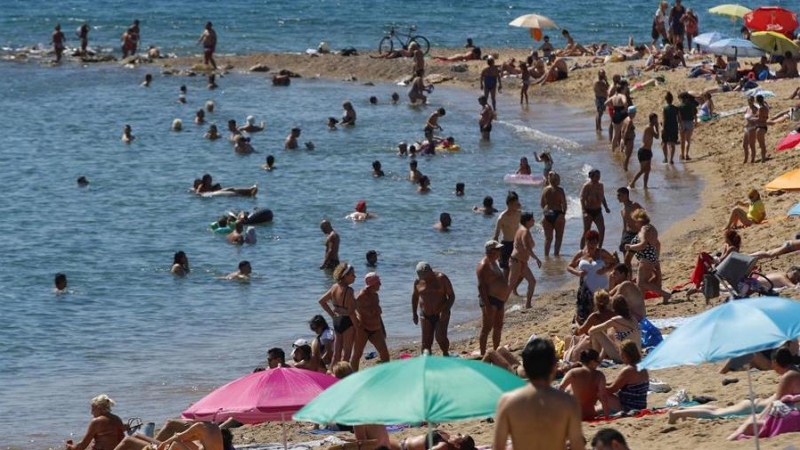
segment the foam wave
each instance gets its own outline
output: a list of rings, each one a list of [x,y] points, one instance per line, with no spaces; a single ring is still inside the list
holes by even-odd
[[[562,137],[548,134],[534,128],[519,124],[500,120],[494,122],[511,128],[516,133],[524,136],[528,136],[537,141],[545,145],[559,148],[565,150],[576,150],[580,148],[580,144],[575,141]]]

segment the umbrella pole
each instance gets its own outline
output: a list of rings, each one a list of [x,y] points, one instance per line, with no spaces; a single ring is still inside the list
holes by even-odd
[[[751,410],[751,414],[753,433],[756,450],[760,450],[759,440],[758,436],[759,432],[758,428],[756,411],[754,398],[755,397],[752,386],[752,378],[751,373],[752,365],[750,365],[747,370],[748,378],[748,385],[749,395]]]
[[[433,440],[433,436],[432,432],[434,427],[433,427],[431,422],[428,422],[426,438],[428,442],[428,444],[427,448],[432,449],[434,446]]]
[[[281,413],[281,414],[282,436],[284,448],[284,450],[288,450],[287,435],[285,426],[284,413]]]

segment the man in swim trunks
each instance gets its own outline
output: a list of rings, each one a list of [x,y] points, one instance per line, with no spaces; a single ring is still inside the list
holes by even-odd
[[[427,262],[419,262],[416,267],[417,278],[414,283],[411,301],[413,324],[421,324],[421,351],[432,352],[434,336],[444,356],[449,356],[449,341],[447,335],[451,309],[455,301],[455,294],[449,278],[441,272],[433,270]]]
[[[66,36],[64,34],[61,30],[60,24],[56,24],[54,31],[52,34],[51,39],[56,57],[55,63],[60,63],[62,58],[65,47]]]
[[[238,265],[237,270],[227,275],[224,279],[231,280],[243,280],[245,281],[250,279],[252,273],[252,269],[251,265],[249,261],[243,260]]]
[[[646,306],[644,300],[644,296],[638,285],[630,281],[630,273],[628,267],[623,263],[619,263],[614,269],[609,277],[609,294],[611,298],[618,296],[622,296],[628,305],[629,310],[632,318],[638,322],[642,320],[646,315]]]
[[[551,66],[541,78],[534,83],[542,85],[548,82],[554,82],[563,80],[568,78],[569,72],[569,68],[567,64],[565,59],[559,58],[553,62]]]
[[[439,108],[431,114],[427,120],[424,130],[425,139],[427,140],[427,146],[432,154],[435,153],[434,131],[437,130],[442,131],[442,127],[438,123],[439,118],[446,114],[445,108]],[[425,153],[425,149],[423,146],[423,153]]]
[[[593,86],[595,98],[596,114],[595,120],[596,124],[596,131],[600,132],[602,129],[602,117],[606,108],[606,103],[609,86],[605,70],[601,68],[598,72],[598,77]]]
[[[500,69],[495,64],[493,57],[489,56],[487,59],[487,67],[482,70],[480,77],[480,87],[485,97],[491,97],[492,106],[493,110],[497,111],[496,102],[496,96],[497,92],[502,91],[502,85]]]
[[[643,207],[637,202],[630,201],[630,190],[626,187],[622,187],[617,190],[617,199],[622,204],[621,215],[623,228],[622,229],[622,235],[619,248],[620,252],[625,253],[625,244],[631,244],[634,237],[638,234],[640,227],[636,221],[632,217],[633,212]]]
[[[66,275],[63,273],[56,273],[54,279],[54,286],[55,284],[54,292],[58,294],[58,293],[62,293],[66,292],[67,286],[68,284]]]
[[[509,191],[506,200],[506,209],[500,213],[497,219],[493,236],[493,240],[499,240],[502,232],[502,238],[501,242],[503,247],[499,263],[507,279],[509,272],[509,258],[513,250],[513,241],[520,222],[521,212],[521,207],[518,195],[515,191]],[[512,286],[512,289],[516,287]]]
[[[549,185],[544,188],[541,195],[540,204],[543,211],[543,219],[541,223],[543,227],[545,235],[545,257],[549,256],[550,248],[553,241],[553,235],[555,232],[555,242],[553,256],[559,256],[562,242],[566,219],[567,205],[566,195],[564,189],[560,187],[560,175],[555,172],[551,172],[549,178]]]
[[[578,401],[581,406],[583,420],[592,420],[597,416],[596,403],[601,402],[604,416],[609,416],[610,412],[607,402],[606,381],[605,375],[601,371],[597,370],[600,363],[598,351],[592,348],[581,351],[580,356],[580,366],[569,370],[565,375],[558,387],[558,391],[566,391],[569,387],[572,394]]]
[[[319,268],[326,270],[333,270],[339,263],[339,258],[338,254],[340,239],[339,235],[332,227],[331,223],[324,219],[320,224],[320,229],[327,237],[325,241],[325,247],[326,247],[322,264]]]
[[[416,76],[424,76],[425,66],[424,54],[420,48],[419,44],[416,42],[411,42],[409,46],[409,50],[414,61],[412,73]]]
[[[498,264],[504,245],[496,240],[491,240],[485,243],[485,255],[478,264],[476,271],[478,282],[478,290],[482,315],[481,329],[479,336],[480,355],[485,355],[489,334],[492,333],[492,348],[496,350],[500,344],[505,310],[504,306],[510,291],[507,281],[508,279]]]
[[[551,383],[554,377],[558,361],[553,343],[549,340],[536,337],[527,343],[522,353],[523,366],[531,384],[505,394],[498,400],[492,449],[505,449],[507,440],[510,435],[513,449],[542,450],[565,449],[568,441],[571,449],[579,449],[584,447],[584,439],[581,428],[581,407],[575,398],[552,387]]]
[[[583,223],[583,231],[580,243],[580,248],[584,248],[585,242],[585,233],[591,229],[592,223],[596,225],[599,236],[599,247],[602,248],[605,230],[603,211],[603,207],[607,213],[611,213],[607,204],[604,192],[604,186],[600,181],[601,174],[598,169],[594,169],[589,172],[589,179],[583,186],[580,192],[580,199],[582,211]]]
[[[213,55],[215,51],[217,43],[217,36],[215,30],[213,30],[211,22],[207,22],[203,32],[197,41],[203,45],[204,65],[211,65],[216,71],[217,67]]]
[[[488,103],[486,95],[478,97],[478,101],[482,108],[479,118],[479,126],[482,140],[490,141],[490,134],[492,130],[492,122],[494,118],[494,110]]]

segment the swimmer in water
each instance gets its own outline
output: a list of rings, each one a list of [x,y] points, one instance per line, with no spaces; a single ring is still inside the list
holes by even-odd
[[[521,175],[531,175],[531,168],[526,157],[522,157],[520,160],[518,170],[517,168],[516,174]]]
[[[229,140],[234,143],[237,137],[242,135],[242,133],[237,126],[237,124],[235,120],[232,119],[228,121],[228,129],[231,134],[230,133]]]
[[[182,120],[178,118],[177,118],[175,119],[174,119],[171,126],[171,130],[177,132],[183,131],[182,130]]]
[[[439,131],[443,131],[442,127],[438,123],[439,118],[445,116],[446,112],[444,108],[439,108],[430,115],[428,119],[424,128],[424,133],[425,137],[428,142],[428,146],[432,151],[435,146],[434,141],[434,131],[438,129]]]
[[[372,164],[373,170],[372,174],[374,178],[378,178],[386,176],[385,175],[384,171],[382,170],[382,166],[380,162],[381,161],[375,160]]]
[[[187,103],[187,88],[185,85],[181,85],[180,88],[180,93],[178,98],[178,102],[183,104]]]
[[[344,111],[344,115],[340,121],[342,125],[354,126],[356,123],[356,112],[351,102],[346,100],[342,105]]]
[[[204,139],[211,140],[216,140],[221,138],[221,137],[215,124],[211,124],[209,127],[208,131],[204,134]]]
[[[89,181],[88,180],[85,176],[80,176],[77,180],[78,187],[85,187],[89,185]]]
[[[417,192],[420,193],[426,193],[430,192],[430,180],[427,176],[423,175],[418,181],[419,187],[418,185]]]
[[[378,255],[377,251],[373,250],[368,250],[365,255],[366,259],[366,264],[367,266],[372,268],[377,267],[378,259]]]
[[[434,224],[433,228],[439,231],[444,232],[450,232],[450,227],[452,223],[452,219],[449,213],[444,212],[440,214],[439,221]]]
[[[548,151],[544,151],[540,155],[534,152],[534,157],[536,162],[545,164],[542,172],[545,184],[545,185],[549,185],[549,176],[552,171],[553,165],[554,163],[551,155]]]
[[[127,143],[131,143],[136,138],[132,134],[131,126],[129,124],[125,124],[123,131],[123,134],[121,138],[121,141],[127,144]]]
[[[464,196],[465,192],[465,184],[462,182],[458,182],[457,184],[456,182],[455,195],[458,196]]]
[[[418,169],[418,163],[416,160],[412,160],[409,164],[410,172],[409,170],[408,180],[412,182],[416,183],[424,176]]]
[[[150,87],[152,80],[153,79],[152,74],[148,73],[145,75],[144,81],[141,84],[142,87]]]
[[[348,214],[345,218],[355,221],[363,221],[377,217],[376,214],[367,212],[367,205],[365,200],[359,200],[355,206],[355,212]]]
[[[253,133],[260,132],[265,129],[265,123],[263,120],[259,125],[255,125],[255,117],[251,115],[246,117],[246,122],[247,124],[238,128],[239,132]]]
[[[54,281],[55,287],[54,292],[58,294],[66,293],[67,286],[68,284],[66,275],[63,273],[56,273]]]
[[[212,90],[213,90],[219,87],[215,82],[216,78],[215,74],[210,74],[208,77],[207,89]]]
[[[377,105],[378,101],[377,97],[375,96],[370,96],[369,101],[370,104],[373,105]]]
[[[393,92],[391,96],[391,103],[394,105],[398,104],[400,98],[398,93],[397,92]]]
[[[474,206],[473,208],[473,212],[483,214],[487,216],[491,216],[498,211],[493,205],[493,198],[490,196],[486,196],[483,200],[482,207]]]
[[[253,153],[255,150],[250,144],[250,138],[238,135],[234,142],[234,150],[237,154],[244,155]]]
[[[408,145],[404,142],[400,142],[398,145],[398,150],[397,155],[405,157],[408,153]]]
[[[226,236],[226,241],[231,244],[236,245],[243,245],[245,240],[244,233],[244,225],[242,221],[236,221],[234,226],[234,230]]]
[[[296,150],[298,147],[298,143],[297,139],[301,133],[301,128],[295,127],[290,130],[290,134],[286,138],[284,144],[284,150]]]
[[[205,108],[208,113],[213,113],[215,108],[215,103],[212,101],[210,100],[205,103]]]
[[[327,121],[327,126],[329,130],[334,131],[332,130],[337,130],[337,124],[340,122],[334,117],[329,117]]]
[[[203,109],[198,109],[194,118],[194,123],[198,125],[201,125],[205,123],[205,112]]]
[[[272,155],[268,155],[266,158],[265,164],[261,166],[264,170],[271,171],[274,169],[275,157]]]
[[[189,274],[190,270],[188,259],[184,251],[179,251],[174,254],[173,261],[170,271],[173,275],[180,276],[185,276]]]
[[[231,273],[226,276],[225,279],[230,280],[239,280],[248,281],[251,279],[252,269],[251,265],[249,261],[243,260],[238,265],[238,270]]]

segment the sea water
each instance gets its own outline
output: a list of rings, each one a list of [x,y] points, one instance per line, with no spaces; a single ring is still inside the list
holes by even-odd
[[[7,221],[2,240],[0,283],[3,325],[0,338],[0,445],[23,448],[45,448],[81,437],[89,418],[88,400],[103,392],[118,400],[117,414],[158,422],[174,416],[214,388],[264,364],[266,349],[278,345],[288,351],[295,338],[312,338],[306,322],[321,310],[316,300],[332,284],[329,276],[318,269],[325,246],[318,222],[326,217],[341,235],[341,258],[356,265],[356,289],[363,287],[364,255],[369,248],[380,252],[381,301],[391,343],[417,343],[419,334],[409,314],[415,262],[426,260],[449,275],[457,293],[450,334],[456,337],[474,336],[475,330],[464,324],[479,315],[474,270],[495,222],[470,210],[489,194],[501,210],[507,190],[516,189],[525,208],[539,217],[540,187],[505,185],[502,175],[514,172],[520,157],[527,156],[538,173],[532,153],[550,150],[571,203],[562,258],[549,258],[537,274],[537,292],[546,292],[574,279],[562,269],[576,249],[581,228],[577,195],[590,167],[601,168],[612,213],[608,218],[607,243],[616,244],[620,231],[614,192],[631,174],[621,174],[618,157],[610,158],[605,137],[593,133],[593,117],[579,110],[544,103],[520,109],[515,96],[501,96],[491,144],[479,141],[477,92],[437,86],[428,108],[389,104],[390,93],[398,91],[404,99],[404,87],[384,83],[374,86],[301,78],[287,88],[272,87],[264,76],[233,73],[219,79],[220,90],[206,91],[204,78],[156,76],[151,88],[138,87],[149,67],[131,70],[112,65],[85,67],[70,62],[54,69],[35,63],[0,62],[2,178],[7,190],[0,208]],[[696,203],[700,184],[688,168],[655,164],[650,193],[633,195],[653,212],[654,222],[664,229],[674,215]],[[31,8],[21,1],[9,10],[22,24],[0,17],[2,42],[34,43],[25,33],[37,27],[45,30],[66,11],[76,17],[94,13],[121,23],[136,15],[117,4],[59,3],[61,9]],[[408,159],[395,156],[397,142],[420,140],[426,117],[439,105],[448,111],[440,121],[445,136],[454,136],[462,151],[418,159],[421,171],[432,178],[432,192],[421,196],[407,180]],[[201,139],[206,127],[192,124],[193,113],[211,99],[218,108],[206,117],[224,132],[226,121],[252,115],[267,122],[267,130],[252,137],[256,155],[235,156],[227,139],[212,142]],[[258,244],[236,248],[208,230],[208,224],[227,211],[260,207],[274,210],[274,222],[258,228]],[[226,187],[259,184],[258,198],[199,198],[187,192],[192,181],[207,172]],[[194,25],[187,17],[228,17],[217,8],[185,5],[186,17],[174,11],[180,4],[155,7],[139,17],[172,17],[172,30],[191,36]],[[343,100],[352,100],[359,116],[357,127],[329,132],[324,125],[327,116],[339,116]],[[282,151],[283,140],[294,125],[303,129],[300,141],[314,141],[316,150]],[[187,252],[193,272],[180,280],[167,273],[176,250]],[[248,283],[220,280],[243,259],[253,262],[254,278]],[[355,224],[343,218],[361,198],[379,218]],[[67,273],[70,294],[57,296],[51,292],[54,273]],[[442,211],[453,215],[452,232],[440,233],[431,228]],[[124,123],[132,126],[136,141],[126,146],[119,140]],[[277,156],[276,170],[268,173],[260,168],[267,153]],[[386,178],[371,178],[371,162],[381,160]],[[188,104],[177,103],[179,85],[188,85]],[[168,128],[175,117],[184,120],[184,132],[174,133]],[[354,6],[351,11],[378,27],[381,23]],[[456,182],[466,182],[466,196],[453,195]],[[541,256],[543,236],[538,226],[533,231]],[[80,189],[74,181],[83,174],[92,182]],[[308,2],[306,10],[316,11],[327,2]],[[377,107],[367,104],[371,94],[380,98]],[[318,26],[306,24],[309,35],[316,35]]]

